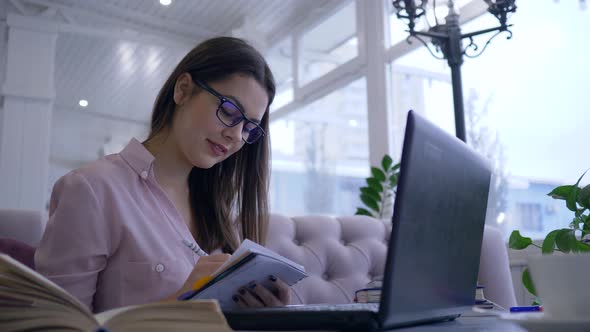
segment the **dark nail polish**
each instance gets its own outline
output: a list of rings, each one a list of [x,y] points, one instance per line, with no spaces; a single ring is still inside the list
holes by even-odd
[[[242,289],[239,289],[239,292],[241,295],[245,295],[246,291],[244,288],[240,288]]]
[[[256,287],[256,283],[253,282],[251,283],[247,286],[251,289],[255,289]]]
[[[238,302],[239,300],[238,296],[237,295],[233,295],[232,298],[232,299],[234,302]]]
[[[275,282],[277,281],[277,279],[274,275],[270,275],[269,278],[270,281]]]

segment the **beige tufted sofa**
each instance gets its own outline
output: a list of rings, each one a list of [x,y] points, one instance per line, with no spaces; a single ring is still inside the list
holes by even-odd
[[[389,232],[388,227],[381,221],[366,216],[352,216],[340,217],[314,216],[290,217],[275,214],[271,216],[266,246],[274,251],[303,265],[310,276],[293,287],[293,303],[352,303],[355,290],[361,288],[375,276],[383,275]],[[507,254],[507,247],[498,229],[485,226],[478,281],[486,286],[486,297],[506,308],[516,304]]]
[[[295,303],[348,303],[352,301],[355,290],[361,288],[375,276],[383,274],[389,231],[381,221],[362,216],[349,216],[336,218],[323,216],[307,216],[291,218],[273,213],[270,220],[269,231],[266,246],[284,256],[304,265],[310,276],[293,287],[293,299]],[[486,286],[486,297],[506,308],[516,304],[509,266],[506,244],[497,228],[485,227],[478,281]],[[32,211],[0,209],[0,250],[33,264],[32,252],[19,248],[15,240],[28,246],[32,249],[38,245],[43,229],[40,213]]]

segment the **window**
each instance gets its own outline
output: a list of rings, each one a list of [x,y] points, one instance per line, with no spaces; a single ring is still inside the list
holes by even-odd
[[[271,107],[271,112],[280,108],[285,105],[293,101],[293,95],[292,52],[292,38],[287,38],[276,45],[269,50],[265,56],[271,70],[274,76],[276,85],[276,91],[275,98]]]
[[[465,57],[462,72],[466,130],[468,143],[492,162],[494,170],[490,200],[493,210],[488,220],[500,227],[507,239],[512,230],[519,229],[522,234],[538,239],[543,238],[552,229],[568,226],[573,216],[562,201],[558,201],[546,196],[554,187],[565,184],[573,184],[588,167],[586,131],[590,118],[590,101],[586,87],[590,85],[590,66],[586,66],[590,45],[579,41],[586,39],[585,31],[590,31],[590,11],[580,9],[578,2],[545,3],[523,2],[518,4],[518,12],[510,17],[513,34],[512,40],[506,40],[507,33],[497,36],[481,56],[474,59]],[[423,46],[393,61],[391,68],[396,151],[400,150],[405,114],[408,109],[415,109],[450,133],[454,133],[453,103],[449,69],[445,61],[434,59]],[[487,13],[461,27],[464,33],[497,26],[497,20]],[[478,36],[476,41],[481,48],[491,35]],[[401,33],[392,31],[392,38]]]
[[[442,128],[453,135],[455,134],[453,102],[449,68],[444,61],[433,58],[426,49],[422,47],[394,61],[390,67],[393,108],[393,118],[394,148],[398,155],[396,159],[399,160],[402,146],[407,112],[411,109],[435,123]]]
[[[567,210],[563,201],[557,201],[545,195],[557,185],[574,184],[582,173],[589,167],[586,140],[587,125],[590,121],[590,101],[587,88],[590,84],[590,67],[585,64],[590,53],[590,45],[579,41],[587,39],[585,31],[590,31],[590,11],[581,10],[577,2],[543,3],[519,2],[517,12],[511,18],[513,38],[507,41],[502,35],[495,38],[483,55],[473,60],[467,59],[462,67],[466,110],[470,97],[475,103],[476,107],[488,113],[482,120],[481,125],[489,130],[489,137],[499,143],[505,159],[504,169],[509,180],[507,193],[518,192],[520,199],[516,205],[513,198],[517,195],[508,195],[507,222],[500,224],[507,237],[513,229],[520,229],[522,234],[542,239],[552,228],[567,227],[573,218],[573,213]],[[492,26],[493,18],[489,15],[485,15],[464,27],[465,32]],[[516,178],[527,183],[526,187],[513,185]]]
[[[354,58],[358,55],[358,46],[356,20],[356,1],[349,1],[347,5],[302,35],[299,46],[299,85],[301,86],[329,72],[344,63]]]
[[[271,123],[272,150],[271,205],[272,210],[291,215],[311,214],[352,215],[360,205],[359,188],[364,185],[364,179],[368,174],[368,136],[366,102],[366,81],[362,78],[286,116]]]

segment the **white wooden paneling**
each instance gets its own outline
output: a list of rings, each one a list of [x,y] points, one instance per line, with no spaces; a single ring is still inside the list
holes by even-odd
[[[9,13],[7,20],[9,28],[6,62],[6,79],[3,86],[3,101],[2,120],[0,130],[0,178],[2,182],[0,189],[0,208],[18,208],[42,211],[44,207],[48,175],[49,145],[49,132],[51,124],[51,112],[54,94],[54,61],[57,33],[54,24],[43,19],[37,20]]]
[[[7,50],[6,80],[3,87],[3,94],[38,98],[53,99],[55,95],[53,80],[54,68],[55,45],[57,36],[55,24],[43,19],[33,20],[27,17],[9,14],[7,20],[9,27],[9,40]]]
[[[41,211],[45,203],[45,190],[47,186],[49,151],[49,129],[51,121],[51,102],[46,100],[25,97],[5,96],[2,119],[0,155],[0,177],[2,181],[0,188],[0,207],[7,208],[17,208],[37,210]]]

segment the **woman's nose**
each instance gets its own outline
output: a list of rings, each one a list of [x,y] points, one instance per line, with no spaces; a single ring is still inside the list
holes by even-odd
[[[223,136],[231,140],[232,141],[238,141],[242,140],[242,134],[244,122],[242,121],[236,125],[232,127],[225,127],[223,132]]]

